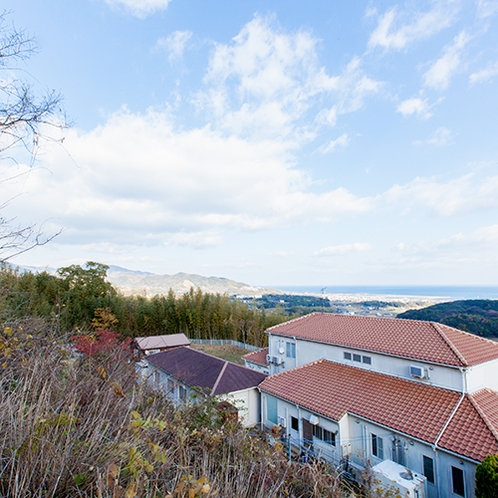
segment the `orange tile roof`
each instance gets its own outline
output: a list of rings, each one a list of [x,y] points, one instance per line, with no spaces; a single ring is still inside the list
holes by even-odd
[[[243,359],[251,362],[259,364],[265,366],[269,366],[269,363],[268,363],[266,358],[268,353],[268,348],[264,348],[247,354],[243,356]]]
[[[331,419],[338,421],[347,413],[365,418],[394,430],[439,446],[455,453],[480,461],[490,452],[498,453],[498,440],[490,426],[498,427],[498,393],[488,390],[463,397],[457,392],[325,360],[321,360],[268,377],[260,386],[261,390]],[[488,415],[490,422],[486,423],[475,404]]]
[[[434,322],[402,319],[345,315],[322,313],[313,313],[267,329],[267,333],[327,343],[358,349],[453,366],[471,366],[498,358],[498,343]]]

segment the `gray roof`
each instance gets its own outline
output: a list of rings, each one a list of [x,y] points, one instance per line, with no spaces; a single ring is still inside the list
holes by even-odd
[[[257,386],[267,377],[263,373],[235,364],[200,351],[186,347],[180,347],[147,356],[147,361],[187,385],[199,388],[208,394],[213,395],[225,394]]]
[[[191,344],[188,338],[182,332],[177,334],[173,334],[157,336],[141,337],[135,338],[135,343],[137,344],[138,348],[144,351],[147,350],[163,349],[168,348],[182,346],[187,346]]]

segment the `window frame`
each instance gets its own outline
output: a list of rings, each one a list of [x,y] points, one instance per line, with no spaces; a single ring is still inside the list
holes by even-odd
[[[453,494],[460,496],[465,498],[465,477],[463,469],[459,468],[460,467],[451,466],[451,470],[452,490]]]
[[[372,433],[371,434],[371,445],[372,455],[379,459],[384,460],[384,453],[383,440],[379,435]]]
[[[286,357],[288,358],[295,359],[296,357],[296,343],[294,342],[287,341],[286,344]]]
[[[423,474],[426,478],[428,483],[435,484],[434,464],[434,460],[430,457],[423,455]]]
[[[297,432],[299,432],[299,419],[293,416],[291,416],[291,429]]]

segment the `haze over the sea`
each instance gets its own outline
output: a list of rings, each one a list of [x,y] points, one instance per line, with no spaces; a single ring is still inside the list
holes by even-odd
[[[396,286],[373,285],[359,286],[337,286],[332,285],[328,286],[278,286],[279,290],[295,293],[308,293],[319,294],[323,293],[327,295],[336,294],[355,294],[363,296],[368,295],[389,296],[417,298],[429,298],[432,300],[449,300],[482,299],[498,299],[498,286]]]

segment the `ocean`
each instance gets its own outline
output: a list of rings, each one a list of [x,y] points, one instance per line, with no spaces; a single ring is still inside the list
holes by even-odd
[[[299,293],[328,294],[354,294],[388,296],[405,296],[413,298],[424,297],[436,300],[443,300],[488,299],[498,299],[498,286],[400,286],[340,286],[334,285],[324,286],[271,286],[285,292]]]

